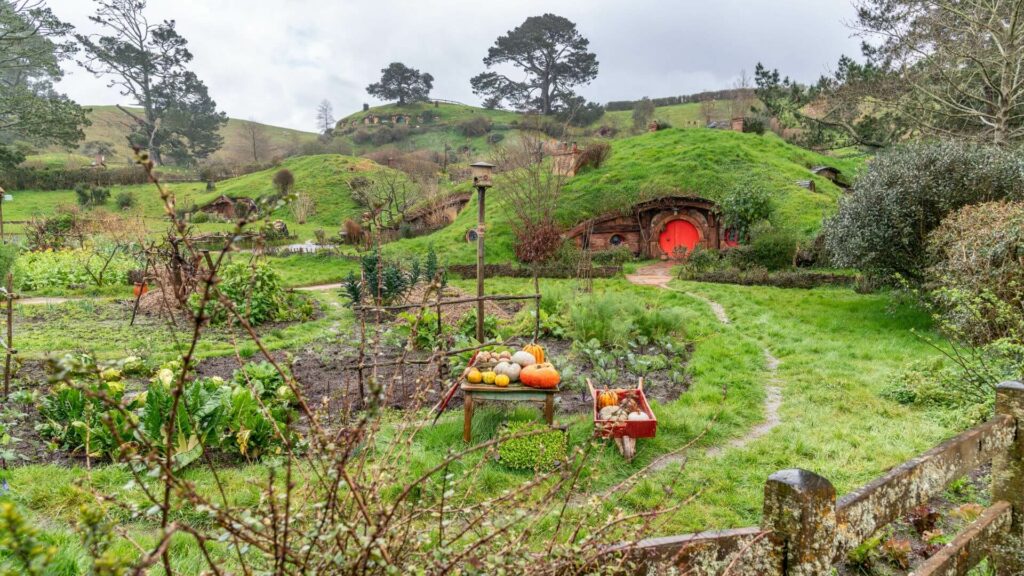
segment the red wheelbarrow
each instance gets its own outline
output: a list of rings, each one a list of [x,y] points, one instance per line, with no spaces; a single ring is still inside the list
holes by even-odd
[[[657,419],[650,407],[643,390],[643,381],[641,377],[635,389],[626,388],[613,389],[621,406],[624,400],[632,400],[635,405],[635,412],[643,413],[646,417],[633,419],[627,413],[625,418],[602,419],[598,403],[598,392],[588,378],[586,382],[592,398],[593,406],[593,417],[596,436],[614,439],[619,451],[627,460],[631,460],[635,455],[636,438],[652,438],[656,436],[657,424]]]

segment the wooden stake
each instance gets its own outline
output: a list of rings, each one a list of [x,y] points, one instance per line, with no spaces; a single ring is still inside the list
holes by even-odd
[[[477,341],[482,343],[484,340],[484,308],[485,301],[483,300],[484,292],[484,246],[485,224],[485,188],[481,186],[477,188],[478,194],[478,216],[477,239],[477,318],[476,335]]]
[[[8,398],[11,378],[11,370],[12,356],[14,352],[13,345],[13,302],[14,298],[13,289],[13,277],[12,273],[8,273],[6,281],[7,292],[6,296],[7,304],[6,314],[7,318],[6,352],[5,356],[4,373],[4,397]]]

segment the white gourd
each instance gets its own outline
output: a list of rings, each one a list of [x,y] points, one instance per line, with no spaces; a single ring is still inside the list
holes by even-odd
[[[503,374],[509,377],[511,382],[515,382],[519,381],[521,367],[515,363],[507,361],[503,361],[495,366],[494,371],[497,374]]]
[[[536,358],[531,354],[527,352],[523,351],[519,351],[511,356],[511,361],[517,364],[522,367],[524,367],[536,364]]]

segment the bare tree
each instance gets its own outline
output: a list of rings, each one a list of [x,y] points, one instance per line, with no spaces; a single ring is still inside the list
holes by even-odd
[[[336,122],[333,112],[333,106],[328,100],[324,99],[317,108],[317,125],[318,129],[321,134],[327,134],[333,130]]]
[[[262,124],[257,122],[254,118],[250,118],[243,126],[243,130],[253,162],[258,164],[261,160],[266,161],[272,153],[270,144],[267,135],[266,127]]]
[[[500,188],[504,197],[509,216],[515,221],[515,252],[518,259],[524,262],[540,262],[552,256],[561,244],[561,230],[555,217],[562,189],[567,179],[565,172],[552,169],[552,165],[544,159],[548,143],[534,135],[525,133],[513,143],[497,150],[494,162],[502,168]]]
[[[857,29],[871,42],[866,51],[871,63],[897,73],[909,90],[895,95],[898,99],[895,104],[922,132],[986,140],[998,145],[1005,145],[1024,137],[1024,0],[990,0],[966,2],[958,0],[859,0],[856,5],[858,12]]]
[[[700,106],[701,115],[703,116],[706,125],[711,123],[714,118],[717,104],[716,100],[713,98],[707,98],[701,101]]]
[[[746,70],[743,69],[733,85],[734,93],[731,102],[731,113],[733,118],[740,118],[746,116],[751,110],[755,101],[752,81]]]
[[[374,180],[364,185],[352,185],[352,195],[356,202],[368,209],[370,218],[368,220],[378,226],[395,226],[403,221],[406,213],[418,197],[416,188],[404,175],[396,171],[382,171],[375,175]]]

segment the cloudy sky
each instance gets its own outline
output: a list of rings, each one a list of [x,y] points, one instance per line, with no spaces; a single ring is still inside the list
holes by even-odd
[[[598,79],[578,91],[595,101],[667,96],[729,87],[743,68],[750,72],[759,60],[805,82],[829,71],[841,54],[858,54],[859,41],[845,25],[854,16],[850,0],[373,0],[149,0],[150,19],[175,19],[195,56],[193,68],[208,85],[219,106],[231,116],[307,130],[315,128],[315,106],[325,98],[331,101],[339,118],[359,109],[363,102],[376,103],[365,94],[365,86],[378,79],[381,67],[399,60],[435,76],[433,96],[474,104],[479,102],[470,89],[469,79],[484,69],[481,60],[496,37],[517,26],[528,16],[552,12],[575,21],[601,62]],[[61,88],[82,104],[128,103],[101,80],[70,64]],[[48,0],[59,16],[87,32],[96,31],[87,18],[94,6],[90,0]]]

